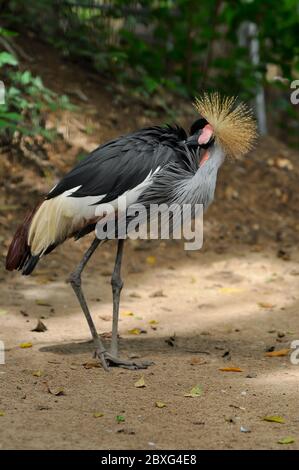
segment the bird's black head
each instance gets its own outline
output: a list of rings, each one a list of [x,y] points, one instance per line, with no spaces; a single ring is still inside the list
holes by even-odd
[[[200,130],[204,128],[206,124],[208,124],[207,120],[203,118],[200,118],[193,122],[193,124],[192,124],[189,132],[190,136],[195,134],[196,133]]]

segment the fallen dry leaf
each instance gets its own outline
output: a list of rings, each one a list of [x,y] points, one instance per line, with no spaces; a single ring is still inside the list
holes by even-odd
[[[32,343],[30,342],[26,342],[22,343],[18,346],[23,349],[30,348],[32,347]]]
[[[36,377],[41,377],[43,374],[41,370],[36,370],[38,371],[35,371],[31,374]]]
[[[272,422],[283,424],[285,423],[285,421],[283,417],[276,415],[272,415],[274,416],[266,416],[262,418],[263,421]]]
[[[166,407],[166,404],[165,403],[160,401],[156,401],[155,404],[156,407],[158,408],[162,408]]]
[[[234,294],[244,292],[244,289],[240,288],[232,287],[224,287],[219,289],[219,292],[223,294]]]
[[[143,376],[136,382],[135,382],[134,386],[137,388],[142,388],[146,387],[144,376]]]
[[[101,275],[105,277],[110,277],[111,276],[111,272],[109,270],[105,270],[101,272]]]
[[[132,328],[134,329],[128,330],[129,335],[130,334],[135,335],[140,335],[142,330],[139,328]]]
[[[155,320],[150,320],[148,323],[151,325],[157,325],[159,322]]]
[[[282,350],[267,352],[264,354],[268,357],[278,357],[287,356],[291,350],[292,349],[282,349]]]
[[[99,418],[104,416],[104,414],[100,412],[96,412],[93,414],[94,418]]]
[[[45,306],[50,307],[51,305],[50,303],[43,299],[37,299],[36,298],[35,303],[40,306]]]
[[[133,317],[134,315],[135,314],[131,311],[125,311],[127,312],[123,312],[122,311],[121,316],[126,317]]]
[[[4,416],[5,414],[6,413],[2,410],[0,410],[0,417]]]
[[[197,385],[193,387],[189,393],[184,394],[185,397],[190,397],[192,398],[201,396],[203,392],[201,385]]]
[[[110,331],[106,332],[100,333],[101,338],[108,339],[110,339],[112,337],[112,333],[113,332]],[[117,336],[119,339],[119,334]]]
[[[65,396],[66,394],[63,388],[59,387],[60,388],[49,387],[51,386],[47,385],[48,392],[52,395],[59,396]]]
[[[291,444],[295,442],[295,439],[292,437],[288,436],[288,437],[283,438],[277,441],[278,444]]]
[[[100,365],[98,361],[90,361],[92,362],[88,362],[81,364],[83,365],[85,369],[98,368],[100,368]]]
[[[267,302],[258,302],[258,304],[261,308],[270,309],[271,309],[275,307],[275,305]]]
[[[237,367],[223,367],[218,369],[221,371],[226,372],[242,372],[243,370],[241,368]]]
[[[152,266],[156,264],[156,257],[154,256],[147,256],[146,258],[146,262],[147,264]]]
[[[199,357],[192,357],[190,361],[190,365],[202,365],[207,363],[208,362],[204,359]]]

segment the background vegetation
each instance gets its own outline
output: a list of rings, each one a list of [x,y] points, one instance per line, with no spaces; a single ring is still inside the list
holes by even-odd
[[[23,122],[22,116],[30,111],[31,128],[35,130],[42,128],[39,120],[43,106],[68,106],[66,97],[57,101],[52,92],[44,87],[40,79],[31,75],[30,70],[23,70],[7,46],[16,33],[35,33],[40,40],[51,44],[67,59],[77,61],[111,80],[112,86],[116,82],[126,87],[132,95],[144,98],[159,96],[161,101],[165,90],[189,97],[199,93],[201,89],[219,89],[227,93],[236,94],[246,99],[253,98],[260,87],[266,90],[268,116],[271,124],[291,136],[298,136],[298,118],[295,107],[290,104],[290,81],[299,75],[299,11],[298,0],[265,1],[259,0],[161,0],[64,0],[0,0],[1,16],[1,43],[3,50],[0,56],[0,73],[9,83],[7,106],[1,109],[1,128],[13,128],[18,124],[22,132],[29,129]],[[257,27],[260,61],[256,64],[251,60],[248,44],[242,40],[240,26],[252,21]],[[276,74],[279,78],[272,81]]]

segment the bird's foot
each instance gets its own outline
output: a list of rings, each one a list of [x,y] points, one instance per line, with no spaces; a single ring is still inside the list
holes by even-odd
[[[109,371],[109,365],[106,359],[106,357],[107,351],[104,349],[100,347],[96,347],[95,351],[94,352],[94,358],[100,359],[99,360],[104,370]]]
[[[113,367],[120,367],[132,370],[145,369],[154,364],[154,362],[152,361],[142,361],[138,362],[131,360],[127,360],[119,358],[109,353],[106,353],[106,359],[110,366]]]
[[[100,361],[104,369],[108,371],[110,367],[119,367],[131,370],[145,369],[154,364],[154,362],[150,361],[141,361],[139,362],[122,359],[115,356],[107,352],[102,350],[96,349],[95,351],[95,355]]]

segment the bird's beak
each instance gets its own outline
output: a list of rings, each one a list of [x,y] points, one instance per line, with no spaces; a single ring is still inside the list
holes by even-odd
[[[201,136],[202,130],[201,131],[200,129],[199,134],[197,134],[190,136],[186,139],[186,144],[189,145],[194,146],[198,146],[198,141],[200,134]]]

